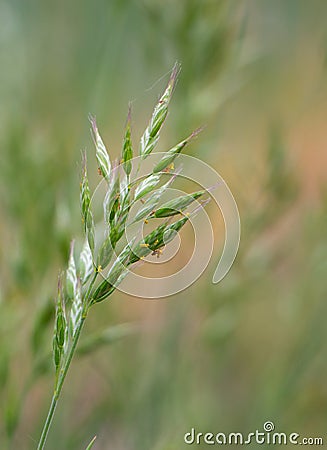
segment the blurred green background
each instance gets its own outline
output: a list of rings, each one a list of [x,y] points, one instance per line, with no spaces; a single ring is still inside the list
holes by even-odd
[[[94,435],[98,436],[94,449],[137,450],[177,450],[190,447],[183,443],[184,434],[194,427],[199,431],[247,432],[262,428],[264,421],[273,420],[278,431],[325,437],[327,416],[327,329],[326,324],[327,224],[327,143],[326,124],[327,102],[327,5],[325,1],[285,0],[267,1],[182,0],[161,2],[154,0],[43,1],[0,0],[0,120],[1,175],[0,266],[0,449],[35,449],[51,396],[53,373],[50,353],[57,274],[66,265],[70,238],[82,236],[79,208],[80,149],[88,149],[91,183],[94,187],[98,181],[87,117],[89,112],[96,114],[99,126],[113,158],[120,153],[128,102],[132,100],[134,148],[176,59],[183,65],[159,149],[166,149],[200,125],[207,124],[206,130],[187,151],[216,168],[230,186],[241,212],[242,236],[239,254],[228,276],[219,285],[211,285],[213,263],[195,285],[172,298],[156,301],[131,298],[119,293],[92,310],[83,337],[94,337],[71,367],[46,449],[84,449]]]

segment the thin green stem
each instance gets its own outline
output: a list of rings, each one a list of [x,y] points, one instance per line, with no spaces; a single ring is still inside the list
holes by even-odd
[[[39,450],[43,449],[45,444],[48,433],[55,411],[57,404],[57,400],[54,395],[53,395],[52,399],[48,413],[42,432],[37,449]]]
[[[79,340],[80,335],[86,319],[89,308],[89,298],[98,274],[96,271],[93,278],[91,281],[87,291],[84,298],[84,307],[82,316],[79,322],[76,330],[64,365],[59,372],[51,402],[50,407],[42,431],[37,449],[38,450],[43,450],[46,442],[47,437],[55,412],[56,408],[62,389],[63,385],[71,363],[74,354]]]
[[[47,437],[54,415],[60,394],[71,362],[84,324],[86,316],[83,316],[80,321],[77,328],[65,363],[59,374],[58,378],[58,382],[54,391],[48,414],[43,428],[39,443],[37,449],[40,450],[44,449],[45,444]]]

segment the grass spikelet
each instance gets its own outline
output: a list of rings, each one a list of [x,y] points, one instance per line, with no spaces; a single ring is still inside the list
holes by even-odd
[[[77,288],[77,278],[76,267],[74,257],[74,241],[71,242],[68,267],[66,273],[66,290],[67,296],[69,300],[73,300],[76,294]]]
[[[170,180],[167,182],[161,187],[155,190],[149,198],[144,202],[143,207],[140,208],[136,214],[134,218],[133,223],[140,221],[140,220],[148,218],[149,216],[155,209],[158,205],[163,194],[172,183],[174,181],[175,177],[176,176],[172,176]]]
[[[110,226],[112,226],[114,218],[119,206],[120,202],[120,185],[119,174],[116,168],[112,171],[112,175],[103,204],[104,212],[105,223]]]
[[[76,289],[73,301],[72,302],[70,312],[69,328],[71,333],[71,335],[73,338],[75,334],[79,323],[82,316],[82,310],[83,308],[81,292],[80,280],[77,281]]]
[[[116,240],[114,236],[114,232],[109,232],[103,243],[100,248],[97,259],[97,267],[101,267],[101,269],[102,269],[106,268],[110,261],[113,255],[113,248],[112,241],[115,242]]]
[[[122,153],[122,161],[125,172],[127,176],[129,176],[131,172],[132,166],[131,159],[133,158],[133,154],[131,138],[131,105],[129,105],[125,134]]]
[[[81,252],[79,260],[79,276],[82,284],[86,284],[88,281],[91,275],[94,271],[93,266],[93,262],[92,255],[88,240],[86,239],[85,239],[82,251]]]
[[[153,173],[157,173],[162,171],[166,169],[169,165],[171,165],[177,156],[191,140],[193,140],[203,129],[203,127],[202,127],[196,130],[188,137],[166,152],[166,153],[163,157],[155,166],[153,170]]]
[[[129,265],[128,261],[130,256],[132,253],[131,246],[134,242],[135,238],[134,238],[131,243],[127,243],[112,266],[106,280],[103,280],[95,291],[93,295],[93,302],[98,303],[106,298],[112,292],[118,284],[118,280],[122,282],[122,277],[125,272],[128,265]]]
[[[160,181],[161,178],[160,175],[151,175],[146,178],[136,187],[135,191],[134,200],[138,200],[142,198],[153,190],[157,185]]]
[[[95,117],[90,115],[89,118],[92,127],[91,128],[92,135],[96,149],[96,158],[98,162],[99,171],[101,172],[102,176],[106,179],[108,183],[110,182],[111,164],[107,150],[101,137],[98,130]]]
[[[92,212],[90,208],[90,192],[87,171],[87,164],[86,155],[84,151],[82,158],[82,170],[80,186],[80,202],[82,218],[84,229],[88,242],[92,254],[94,250],[94,221]]]
[[[181,213],[190,205],[196,200],[205,194],[207,192],[204,190],[203,190],[190,194],[180,196],[163,204],[162,206],[152,213],[149,217],[162,218],[173,216]]]
[[[67,321],[65,311],[64,299],[62,285],[62,276],[60,276],[58,280],[58,287],[56,307],[55,321],[55,325],[53,339],[53,355],[54,363],[56,370],[56,374],[60,369],[66,344],[67,344]]]
[[[180,64],[176,63],[173,69],[167,86],[163,94],[160,98],[154,109],[153,113],[148,126],[142,136],[140,144],[140,148],[139,155],[144,159],[152,152],[156,145],[159,139],[160,130],[163,124],[168,113],[168,106],[172,96],[174,88],[180,68]]]
[[[81,282],[77,275],[77,274],[74,256],[74,241],[72,241],[70,251],[69,262],[68,267],[66,273],[66,287],[67,297],[71,302],[69,320],[69,329],[72,337],[76,333],[77,326],[82,314]]]

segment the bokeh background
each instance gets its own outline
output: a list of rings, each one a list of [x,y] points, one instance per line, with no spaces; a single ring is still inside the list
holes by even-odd
[[[327,126],[327,5],[325,1],[288,0],[284,1],[166,0],[99,0],[43,1],[0,0],[0,174],[1,178],[0,263],[0,449],[35,449],[50,399],[53,380],[51,342],[57,274],[66,264],[71,236],[82,238],[79,207],[80,149],[87,149],[92,187],[99,181],[89,131],[88,112],[96,114],[101,131],[113,158],[120,153],[128,102],[132,100],[134,147],[168,78],[168,74],[176,59],[183,65],[159,149],[167,148],[199,126],[207,123],[206,130],[186,152],[214,166],[230,186],[238,204],[242,223],[242,238],[239,253],[230,273],[219,285],[210,284],[214,263],[193,287],[168,299],[153,301],[131,298],[119,293],[92,309],[84,334],[83,349],[72,365],[49,437],[47,449],[84,449],[94,435],[98,435],[95,450],[174,450],[187,448],[182,438],[193,426],[199,431],[247,432],[261,428],[265,420],[273,420],[278,431],[325,437],[327,416],[327,349],[326,304],[327,244]]]

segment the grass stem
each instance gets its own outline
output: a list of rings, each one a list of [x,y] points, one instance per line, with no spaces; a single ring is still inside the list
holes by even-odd
[[[56,408],[62,389],[63,385],[76,349],[79,339],[89,308],[89,299],[90,295],[98,274],[96,271],[85,295],[84,304],[85,305],[82,316],[79,322],[77,327],[64,365],[60,371],[58,377],[58,379],[56,383],[48,413],[42,431],[38,445],[37,450],[42,450],[44,449],[49,430],[55,413]]]

